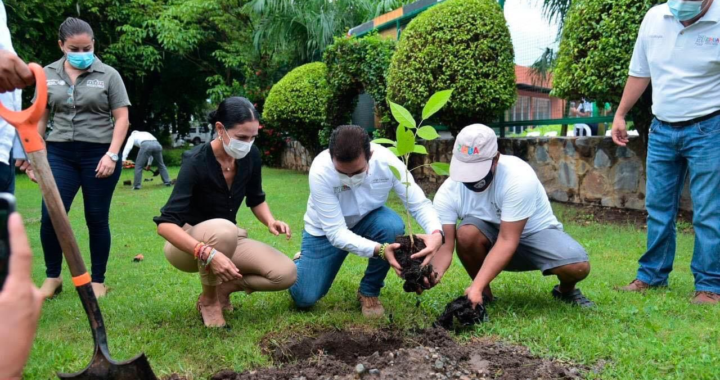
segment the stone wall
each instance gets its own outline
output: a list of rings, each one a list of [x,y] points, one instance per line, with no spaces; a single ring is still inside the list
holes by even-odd
[[[562,202],[589,204],[641,210],[645,208],[646,179],[644,158],[645,148],[639,138],[632,138],[627,147],[617,147],[609,137],[593,137],[567,138],[505,138],[498,141],[500,153],[519,156],[531,165],[543,184],[550,199]],[[415,158],[413,165],[436,161],[449,162],[452,152],[453,140],[437,140],[427,144],[428,156]],[[426,184],[425,189],[431,191],[439,186],[445,178],[436,176],[431,168],[424,168],[415,175],[417,181]],[[692,206],[687,185],[681,198],[681,209],[691,210]]]
[[[608,207],[624,208],[641,210],[645,208],[645,148],[639,138],[631,138],[627,147],[617,147],[609,137],[552,138],[543,137],[539,138],[504,138],[498,140],[500,153],[518,156],[532,166],[543,184],[550,199],[561,202],[602,205]],[[450,162],[454,141],[451,137],[425,143],[428,152],[427,156],[414,155],[411,161],[411,167],[438,161]],[[312,160],[306,150],[298,143],[292,141],[283,155],[282,164],[284,168],[308,172]],[[416,179],[428,193],[436,191],[445,179],[436,175],[429,166],[413,172]],[[692,206],[687,185],[681,198],[681,209],[691,210]]]
[[[281,157],[281,168],[304,172],[309,172],[313,158],[309,152],[298,141],[292,140],[288,140],[286,147]]]

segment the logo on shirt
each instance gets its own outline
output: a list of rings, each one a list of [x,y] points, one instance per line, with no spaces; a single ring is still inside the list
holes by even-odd
[[[663,35],[649,35],[648,38],[653,39],[663,39]]]
[[[695,44],[698,46],[720,46],[720,38],[716,37],[710,37],[703,35],[701,35],[697,37]]]
[[[371,183],[374,184],[386,183],[390,181],[390,179],[388,178],[374,178]]]
[[[341,193],[346,191],[350,191],[351,189],[350,187],[343,185],[342,186],[334,187],[334,194],[337,195]]]
[[[105,87],[105,82],[100,80],[88,80],[86,83],[86,87],[97,88],[104,89]]]
[[[47,86],[65,86],[66,84],[67,83],[63,80],[52,79],[48,79],[46,80]]]

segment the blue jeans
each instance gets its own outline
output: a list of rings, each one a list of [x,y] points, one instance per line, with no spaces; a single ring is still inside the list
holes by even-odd
[[[290,294],[298,308],[308,308],[312,306],[327,293],[348,253],[331,245],[326,236],[319,237],[313,236],[304,231],[301,247],[301,258],[296,261],[297,269],[297,281],[290,289]],[[404,224],[402,218],[396,213],[387,207],[382,207],[369,214],[358,223],[351,231],[358,235],[381,244],[394,242],[396,236],[404,234]],[[360,284],[359,292],[364,296],[377,297],[384,286],[384,280],[390,267],[386,261],[378,258],[370,258],[365,274]]]
[[[718,194],[720,187],[720,116],[686,127],[673,127],[656,119],[651,125],[647,158],[647,189],[646,206],[648,213],[648,232],[647,251],[639,261],[638,279],[653,286],[666,286],[671,272],[676,251],[676,221],[681,193],[688,173],[690,180],[690,190],[693,203],[695,239],[694,252],[691,267],[695,280],[695,290],[720,293],[720,198]]]
[[[11,153],[9,159],[9,164],[5,164],[0,161],[0,192],[9,193],[14,193],[15,189],[15,161]]]
[[[105,279],[105,273],[111,245],[111,237],[109,225],[109,212],[113,194],[121,174],[121,164],[119,160],[114,174],[107,178],[101,179],[95,177],[95,170],[109,148],[109,144],[100,144],[80,142],[54,143],[50,141],[47,145],[48,160],[66,211],[69,212],[74,199],[78,192],[82,187],[86,222],[89,232],[89,236],[91,259],[91,276],[93,282],[103,283]],[[49,217],[44,201],[42,206],[41,239],[46,266],[46,275],[50,278],[56,278],[60,276],[62,267],[63,253]]]

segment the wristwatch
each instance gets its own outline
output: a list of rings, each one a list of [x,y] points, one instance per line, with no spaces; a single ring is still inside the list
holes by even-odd
[[[108,151],[106,154],[108,156],[112,159],[112,161],[116,162],[120,159],[119,158],[118,154],[113,153]]]

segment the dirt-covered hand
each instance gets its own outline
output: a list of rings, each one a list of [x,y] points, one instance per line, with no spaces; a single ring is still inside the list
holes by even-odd
[[[419,259],[423,258],[422,267],[428,265],[436,253],[442,245],[442,235],[438,233],[431,234],[421,234],[416,237],[420,239],[426,244],[426,248],[411,256],[411,259]]]
[[[31,181],[37,183],[37,179],[35,175],[35,173],[32,167],[30,167],[26,171],[25,170],[26,174]]]
[[[465,291],[465,294],[468,298],[474,308],[478,305],[483,305],[482,291],[473,286],[469,286]]]
[[[16,168],[23,172],[27,171],[31,166],[30,162],[27,160],[18,159],[15,163]]]
[[[239,270],[233,262],[227,257],[223,253],[217,252],[214,257],[209,266],[211,271],[224,282],[226,282],[242,278],[242,276]]]
[[[395,250],[399,249],[401,245],[397,243],[387,245],[385,252],[385,258],[390,265],[395,271],[398,276],[401,276],[402,267],[400,265],[397,261],[395,257]]]
[[[419,296],[420,295],[426,290],[428,290],[434,287],[439,284],[442,275],[435,271],[432,271],[429,276],[424,277],[423,281],[424,287],[419,287],[416,292]]]
[[[276,220],[269,224],[268,228],[269,228],[270,233],[271,233],[276,236],[278,236],[281,234],[285,234],[288,240],[290,239],[292,235],[291,230],[288,224],[284,222]]]
[[[9,273],[0,296],[0,336],[5,341],[0,358],[0,379],[21,379],[23,368],[30,354],[44,298],[37,287],[33,283],[31,278],[32,254],[25,230],[19,214],[10,215],[8,226],[11,251],[9,266]]]

